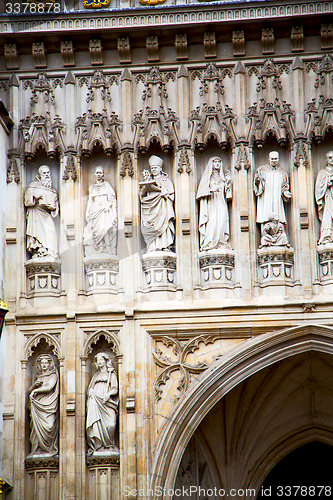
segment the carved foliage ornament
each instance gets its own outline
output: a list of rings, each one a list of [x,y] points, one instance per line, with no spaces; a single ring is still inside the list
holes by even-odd
[[[14,158],[9,158],[9,163],[7,173],[7,183],[12,183],[10,182],[14,181],[18,184],[20,181],[20,173],[18,165],[18,159]]]
[[[110,4],[110,0],[83,0],[83,6],[87,9],[98,9],[108,7]]]

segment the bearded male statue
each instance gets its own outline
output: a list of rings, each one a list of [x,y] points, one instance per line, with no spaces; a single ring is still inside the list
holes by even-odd
[[[33,257],[45,257],[58,258],[58,245],[56,227],[53,219],[59,214],[59,205],[58,194],[52,183],[50,168],[46,164],[39,167],[36,177],[26,189],[24,203],[27,208],[27,228],[26,232],[27,236],[27,250]]]

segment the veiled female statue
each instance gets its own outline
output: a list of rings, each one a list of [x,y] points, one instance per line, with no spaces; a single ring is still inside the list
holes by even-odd
[[[229,215],[227,203],[232,197],[232,188],[230,170],[224,174],[222,166],[222,160],[218,157],[211,157],[206,167],[198,187],[197,198],[200,203],[199,228],[200,238],[200,251],[216,249],[228,246],[229,234]]]
[[[117,419],[119,398],[118,395],[118,381],[116,373],[111,361],[109,354],[102,352],[95,355],[94,361],[97,371],[92,378],[88,387],[86,430],[88,447],[88,454],[92,454],[97,451],[107,451],[116,450],[114,439]]]
[[[30,435],[31,447],[31,454],[48,454],[55,455],[58,451],[58,431],[59,427],[58,412],[59,386],[59,375],[52,356],[48,354],[42,354],[37,357],[36,364],[36,375],[34,383],[29,389],[29,405],[31,420],[31,431]]]

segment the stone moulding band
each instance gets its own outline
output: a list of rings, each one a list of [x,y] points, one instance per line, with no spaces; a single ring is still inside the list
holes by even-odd
[[[0,21],[0,33],[20,33],[57,31],[61,32],[74,31],[115,28],[147,27],[173,25],[178,25],[213,22],[229,22],[233,21],[267,19],[295,16],[305,16],[333,12],[333,1],[318,0],[314,2],[289,2],[285,5],[277,6],[273,5],[248,7],[231,6],[230,4],[226,7],[222,5],[217,11],[208,5],[206,11],[203,4],[194,7],[185,7],[182,12],[169,12],[176,7],[166,8],[160,8],[158,12],[150,10],[145,10],[133,9],[131,13],[112,10],[112,16],[108,11],[104,15],[92,16],[90,10],[82,14],[82,12],[64,13],[62,19],[55,19],[16,21]],[[69,18],[69,15],[76,16],[76,19]]]

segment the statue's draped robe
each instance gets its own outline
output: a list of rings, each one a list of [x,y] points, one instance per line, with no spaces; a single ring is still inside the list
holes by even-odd
[[[58,430],[59,428],[58,417],[59,381],[58,372],[38,375],[36,382],[43,382],[41,387],[48,392],[36,393],[34,397],[30,399],[31,429],[30,437],[32,454],[41,450],[46,453],[51,454],[56,454],[58,450]]]
[[[227,203],[227,199],[232,199],[231,187],[228,187],[223,173],[222,174],[212,173],[211,161],[207,166],[199,185],[197,194],[197,198],[200,202],[199,228],[200,238],[200,249],[201,251],[219,248],[226,245],[229,239],[229,216]]]
[[[146,195],[140,196],[141,202],[141,229],[148,251],[168,249],[173,244],[175,231],[174,226],[175,215],[173,206],[174,198],[174,187],[172,181],[164,174],[154,180],[161,189],[161,191],[153,191],[149,190]]]
[[[84,245],[93,246],[97,252],[101,252],[106,251],[113,254],[116,254],[117,234],[117,214],[116,197],[115,192],[109,182],[103,181],[104,182],[92,184],[89,189],[89,198],[86,213],[87,225],[84,229]]]
[[[113,391],[118,393],[118,383],[115,371],[112,369],[111,371],[103,370],[97,372],[92,378],[88,388],[87,411],[86,428],[88,447],[93,451],[103,448],[109,448],[114,446],[114,438],[117,418],[118,404],[119,399],[118,395],[111,396],[105,403],[103,399],[108,392]]]
[[[53,218],[57,215],[59,210],[58,195],[56,190],[52,187],[46,187],[36,178],[28,187],[25,193],[25,206],[28,208],[27,213],[27,248],[29,252],[33,254],[40,248],[46,249],[47,253],[54,258],[58,256],[58,248],[56,228]]]
[[[280,167],[274,168],[269,165],[262,166],[264,167],[259,167],[255,175],[254,184],[254,190],[257,197],[257,223],[263,223],[268,221],[271,214],[273,213],[277,215],[282,223],[286,223],[285,211],[283,201],[283,193],[289,190],[289,181],[287,172]],[[256,181],[260,177],[264,178],[262,182],[260,179],[258,184]]]
[[[333,185],[328,185],[333,174],[333,169],[327,168],[320,170],[317,176],[315,187],[315,195],[316,201],[318,205],[318,215],[321,222],[321,229],[320,238],[318,242],[320,244],[325,242],[323,241],[332,241],[333,231],[332,225],[333,215]]]

